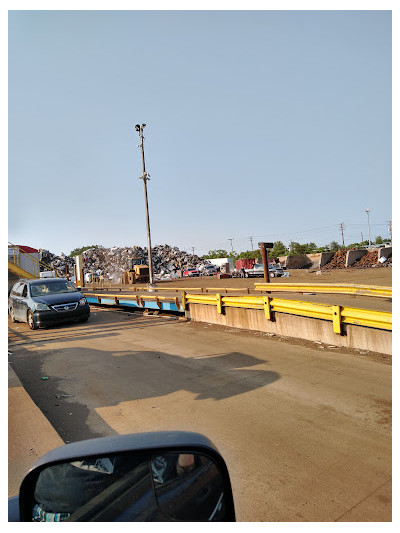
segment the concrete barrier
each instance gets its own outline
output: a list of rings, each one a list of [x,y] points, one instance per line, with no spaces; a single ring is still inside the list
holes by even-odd
[[[348,250],[347,254],[346,255],[346,267],[350,267],[353,264],[359,259],[363,257],[363,256],[367,254],[368,250],[364,249],[359,249],[357,250]]]
[[[286,314],[277,312],[273,313],[273,320],[266,320],[264,310],[258,309],[224,307],[223,313],[218,313],[216,306],[200,304],[189,304],[189,315],[191,320],[210,323],[243,329],[265,332],[294,338],[320,342],[335,346],[348,348],[366,350],[388,355],[392,354],[392,332],[367,327],[343,324],[342,335],[334,333],[331,321]]]
[[[336,252],[322,252],[320,255],[320,261],[319,266],[320,268],[326,265],[333,257],[335,253]]]
[[[312,270],[320,268],[320,261],[321,255],[320,253],[316,253],[314,254],[306,254],[310,261],[311,262],[310,267]]]
[[[301,255],[289,256],[287,258],[286,263],[286,267],[287,269],[291,269],[304,268],[312,265],[312,262],[309,257],[305,254],[299,254]]]
[[[385,257],[387,259],[392,256],[392,247],[383,247],[379,249],[378,254],[378,261],[381,257]]]

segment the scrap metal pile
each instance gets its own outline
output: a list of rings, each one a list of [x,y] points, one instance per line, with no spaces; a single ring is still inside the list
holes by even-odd
[[[59,275],[74,275],[75,258],[70,256],[66,256],[63,252],[59,257],[46,250],[41,249],[41,262],[47,265],[52,269],[56,270]]]
[[[363,268],[378,267],[382,267],[391,266],[392,262],[391,256],[386,260],[378,260],[378,251],[369,251],[362,257],[355,262],[352,266],[352,268]]]
[[[325,265],[320,269],[322,270],[328,270],[338,268],[346,268],[346,260],[347,250],[337,250],[331,260]]]
[[[378,260],[378,250],[371,250],[352,264],[350,268],[360,268],[383,267],[387,267],[392,266],[392,260],[391,255],[388,259],[382,258]],[[327,264],[320,269],[322,270],[326,270],[346,268],[346,260],[347,250],[338,250]]]
[[[148,264],[148,258],[147,248],[142,248],[138,246],[121,248],[117,247],[107,248],[101,247],[88,249],[82,253],[85,271],[95,273],[104,279],[107,279],[118,284],[123,272],[131,268],[131,259],[140,257],[142,264]],[[189,268],[201,268],[210,262],[202,259],[196,255],[190,254],[177,248],[165,244],[152,247],[152,254],[154,274],[156,279],[172,279],[178,277],[179,274]],[[64,255],[56,256],[46,251],[46,259],[42,260],[57,270],[59,274],[63,275],[67,274],[74,275],[74,270],[75,258]]]

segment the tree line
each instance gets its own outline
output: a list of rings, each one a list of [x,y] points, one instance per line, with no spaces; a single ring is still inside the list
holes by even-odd
[[[269,257],[289,256],[318,253],[332,251],[337,251],[341,249],[356,249],[368,246],[369,242],[370,241],[366,240],[358,243],[353,243],[342,247],[338,242],[334,241],[319,248],[314,242],[302,244],[293,241],[287,248],[282,241],[275,241],[272,249],[268,251]],[[252,258],[256,259],[261,258],[261,253],[260,249],[238,253],[234,251],[230,252],[222,249],[210,250],[206,255],[202,256],[202,259],[231,258],[235,261],[239,259]],[[383,244],[386,242],[390,242],[390,239],[384,239],[378,235],[372,244]]]

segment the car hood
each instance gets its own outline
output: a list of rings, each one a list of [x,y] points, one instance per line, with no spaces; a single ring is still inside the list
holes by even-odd
[[[41,296],[36,297],[32,297],[32,300],[37,303],[44,303],[48,305],[55,305],[65,303],[78,302],[84,295],[80,292],[73,292],[75,293],[70,293],[52,294]]]

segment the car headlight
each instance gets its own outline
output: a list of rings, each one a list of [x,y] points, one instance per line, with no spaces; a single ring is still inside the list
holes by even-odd
[[[50,310],[50,308],[47,304],[41,303],[37,303],[36,306],[36,310]]]
[[[82,298],[81,300],[80,298],[79,305],[81,306],[85,305],[87,301],[86,298]]]

